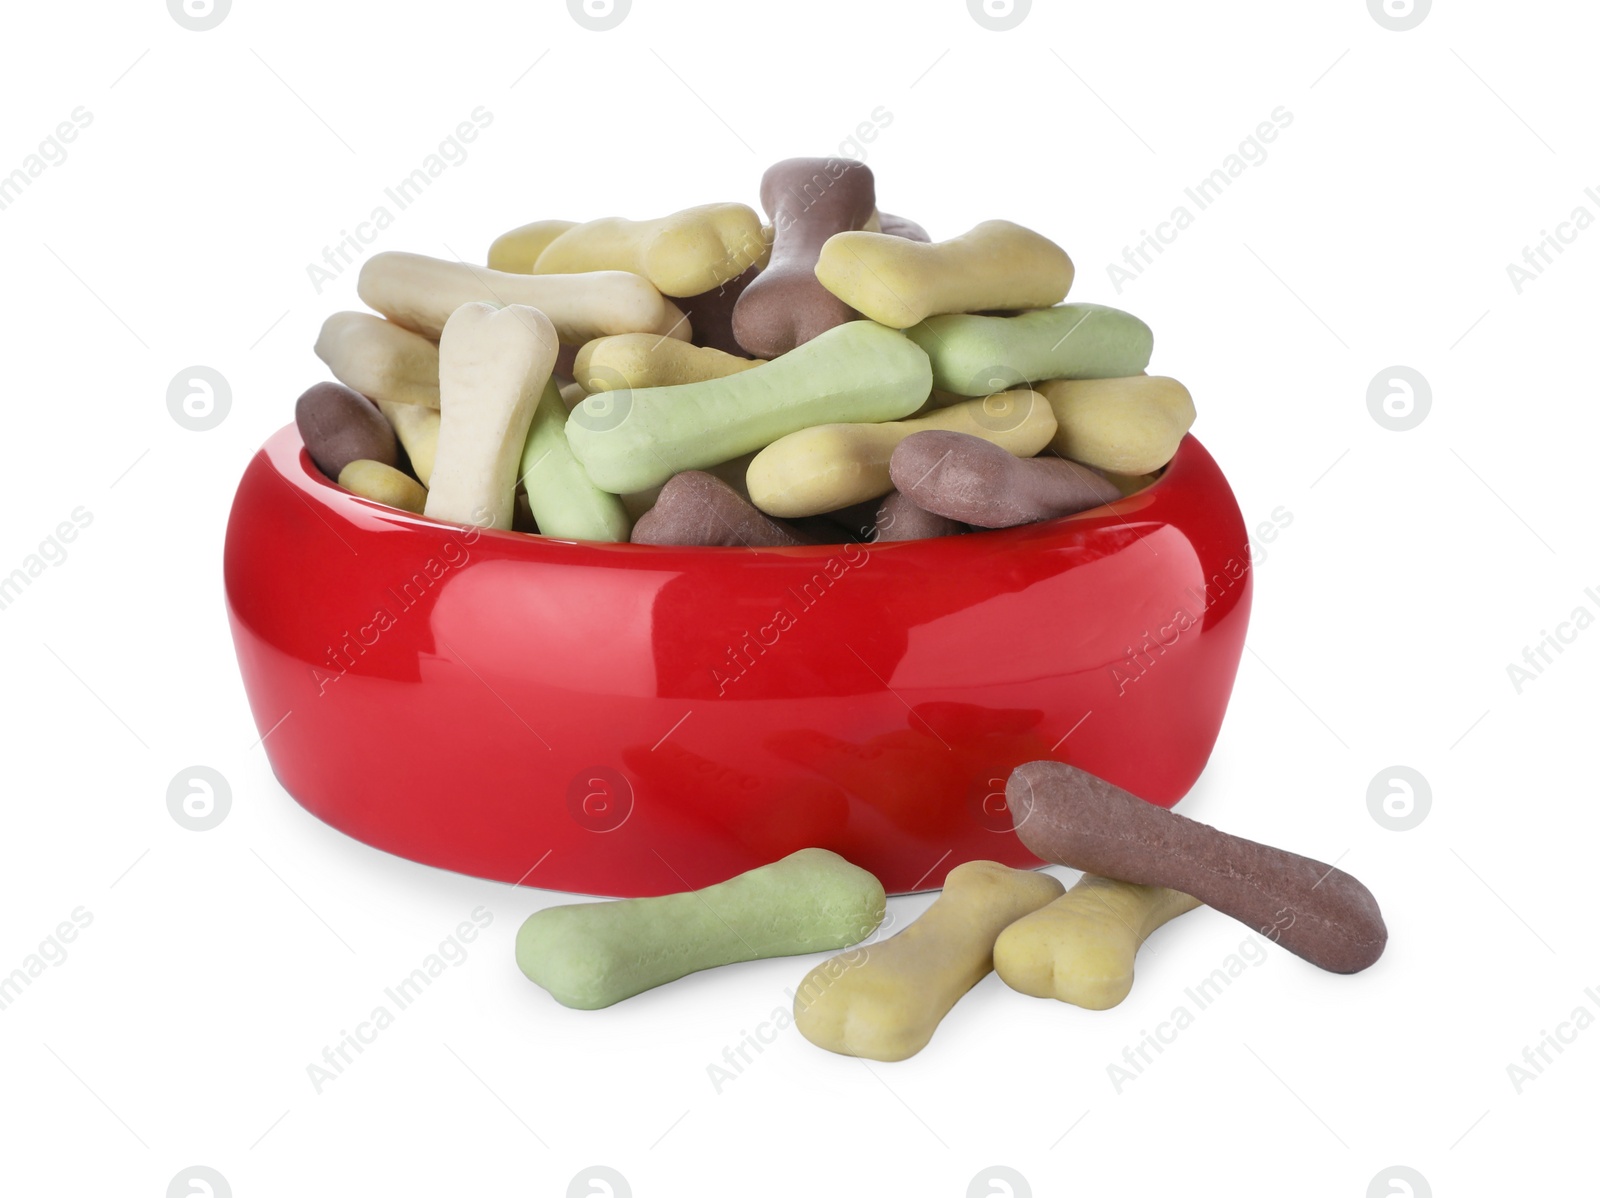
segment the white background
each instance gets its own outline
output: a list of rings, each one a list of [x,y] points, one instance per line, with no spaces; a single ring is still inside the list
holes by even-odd
[[[560,1194],[591,1164],[619,1169],[634,1195],[851,1192],[960,1196],[991,1165],[1018,1170],[1034,1193],[1402,1193],[1375,1177],[1403,1163],[1440,1195],[1563,1191],[1593,1133],[1600,1030],[1588,1029],[1518,1094],[1506,1068],[1600,987],[1592,914],[1594,684],[1600,631],[1586,630],[1519,695],[1505,668],[1600,588],[1589,465],[1600,420],[1582,354],[1594,336],[1600,231],[1587,230],[1519,295],[1505,268],[1600,186],[1593,131],[1593,6],[1443,2],[1411,32],[1385,30],[1360,2],[1040,4],[1011,32],[982,29],[961,4],[638,2],[615,30],[587,31],[555,0],[438,5],[243,0],[210,32],[184,30],[158,1],[7,6],[0,173],[8,173],[80,105],[94,120],[0,217],[7,385],[0,574],[20,565],[80,505],[93,522],[0,618],[7,793],[0,849],[0,974],[18,966],[78,907],[93,921],[0,1017],[4,1191],[159,1196],[191,1164],[218,1169],[236,1195]],[[1100,1014],[1024,998],[987,978],[910,1062],[870,1065],[819,1051],[790,1028],[718,1094],[706,1068],[779,1006],[814,958],[749,964],[697,976],[597,1014],[563,1010],[516,971],[511,940],[526,914],[563,896],[450,875],[365,849],[301,812],[270,775],[235,669],[221,592],[220,550],[230,492],[249,457],[323,371],[309,348],[325,315],[355,305],[353,268],[318,295],[305,270],[481,104],[494,123],[375,246],[478,259],[500,231],[533,218],[647,217],[711,199],[754,202],[761,170],[781,156],[830,153],[881,105],[893,119],[867,151],[883,204],[945,238],[1001,216],[1053,235],[1079,264],[1074,296],[1129,307],[1156,329],[1155,371],[1183,378],[1201,409],[1196,431],[1224,466],[1252,525],[1282,505],[1294,518],[1260,563],[1250,643],[1212,764],[1181,810],[1236,832],[1341,864],[1380,897],[1392,936],[1387,956],[1364,975],[1336,978],[1274,948],[1119,1094],[1106,1070],[1249,934],[1205,910],[1155,935],[1124,1005]],[[494,917],[469,954],[319,1095],[305,1069],[480,904]],[[1281,104],[1294,120],[1256,164],[1119,295],[1105,270]],[[195,763],[222,771],[234,804],[220,827],[197,834],[168,816],[167,783]],[[168,382],[197,363],[226,376],[233,405],[212,431],[188,432],[167,414]],[[1427,777],[1433,808],[1418,828],[1392,832],[1368,814],[1368,783],[1398,763]],[[1412,431],[1388,431],[1368,413],[1368,383],[1397,363],[1429,380],[1433,407]],[[892,902],[903,922],[929,897]]]

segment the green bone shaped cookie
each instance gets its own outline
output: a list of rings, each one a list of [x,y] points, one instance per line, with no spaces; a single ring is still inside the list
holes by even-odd
[[[965,396],[984,396],[1036,381],[1064,378],[1101,378],[1137,375],[1147,367],[1153,347],[1153,333],[1140,319],[1117,309],[1089,303],[1070,303],[1009,316],[937,315],[905,330],[905,335],[925,350],[932,364],[934,388]]]
[[[524,974],[569,1008],[599,1009],[694,972],[724,964],[837,949],[860,942],[878,927],[885,912],[885,891],[874,876],[826,849],[809,848],[702,890],[648,898],[583,903],[546,908],[528,917],[517,934],[516,959]]]
[[[598,393],[577,406],[566,424],[567,441],[595,484],[605,490],[623,495],[661,484],[677,472],[709,467],[761,448],[786,435],[817,424],[898,420],[920,407],[932,390],[928,356],[902,334],[866,320],[839,325],[772,361],[727,377],[680,385]]]
[[[526,490],[531,511],[542,536],[608,542],[627,541],[631,523],[620,498],[595,486],[573,455],[563,430],[569,416],[553,377],[546,384],[533,418],[521,456],[520,477]]]

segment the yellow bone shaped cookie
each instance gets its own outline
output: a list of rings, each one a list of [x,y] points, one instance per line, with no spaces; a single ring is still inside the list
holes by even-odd
[[[984,221],[959,237],[934,244],[881,233],[850,231],[835,234],[824,245],[814,271],[819,281],[838,298],[871,320],[896,328],[908,328],[935,314],[1046,308],[1062,301],[1074,278],[1074,266],[1065,251],[1044,236],[1005,220]]]
[[[1201,905],[1197,899],[1168,888],[1132,884],[1086,873],[1068,893],[1004,929],[994,947],[994,966],[1001,979],[1014,990],[1036,997],[1050,997],[1088,1009],[1103,1010],[1119,1004],[1132,989],[1135,954],[1150,934],[1166,922]]]
[[[953,1005],[991,970],[995,938],[1010,924],[1058,897],[1064,888],[1049,874],[1013,869],[991,861],[973,861],[950,870],[942,893],[920,918],[894,937],[831,959],[812,970],[795,993],[795,1024],[810,1042],[833,1052],[883,1061],[903,1060],[922,1050]]]

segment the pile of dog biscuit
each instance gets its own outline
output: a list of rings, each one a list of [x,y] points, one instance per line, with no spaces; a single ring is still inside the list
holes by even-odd
[[[879,211],[872,172],[858,161],[800,158],[774,164],[761,179],[764,218],[742,203],[714,203],[653,220],[536,221],[496,240],[485,267],[387,251],[364,264],[357,290],[372,312],[341,312],[326,320],[315,350],[336,376],[301,395],[295,418],[310,458],[331,480],[365,498],[439,520],[575,540],[750,547],[916,539],[1019,525],[1087,510],[1145,487],[1171,458],[1196,415],[1188,391],[1173,379],[1147,375],[1152,333],[1138,318],[1106,306],[1064,302],[1075,274],[1069,255],[1043,235],[999,219],[937,244],[914,222]],[[980,860],[955,866],[934,903],[902,932],[870,943],[886,915],[885,890],[874,876],[820,846],[806,849],[707,889],[659,897],[547,907],[528,918],[516,938],[521,970],[567,1007],[598,1009],[700,970],[741,961],[849,948],[811,969],[796,990],[794,1022],[810,1041],[836,1052],[889,1062],[920,1052],[956,1001],[992,970],[1017,992],[1100,1010],[1129,993],[1136,950],[1158,926],[1203,904],[1233,916],[1328,971],[1355,973],[1378,960],[1388,936],[1375,899],[1357,879],[1324,863],[1228,835],[1146,802],[1064,763],[1040,760],[1014,770],[1006,794],[1018,838],[1039,858],[1085,871],[1070,892],[1050,875]]]
[[[908,927],[885,939],[865,944],[885,918],[886,892],[875,877],[828,850],[811,847],[706,889],[658,897],[548,907],[529,916],[518,933],[515,956],[524,974],[569,1008],[600,1009],[696,971],[737,962],[854,947],[811,968],[794,992],[794,1025],[814,1044],[840,1054],[894,1062],[919,1053],[960,998],[993,970],[1014,991],[1094,1010],[1113,1008],[1132,990],[1135,953],[1155,929],[1202,904],[1220,910],[1324,970],[1354,974],[1378,961],[1388,933],[1377,903],[1363,883],[1332,865],[1231,835],[1149,803],[1066,763],[1040,760],[1017,767],[1008,780],[1006,798],[1017,836],[1036,857],[1085,871],[1070,891],[1049,874],[972,860],[949,870],[938,898]]]
[[[338,381],[315,384],[297,401],[296,422],[312,462],[339,485],[368,499],[439,520],[579,540],[676,545],[779,546],[916,539],[1028,523],[1089,509],[1142,488],[1169,461],[1196,414],[1188,391],[1174,379],[1146,375],[1153,335],[1134,315],[1090,303],[1063,303],[1075,275],[1069,255],[1042,234],[996,219],[937,244],[914,222],[878,211],[872,170],[854,160],[797,157],[767,169],[759,192],[766,220],[742,203],[712,203],[653,220],[535,221],[495,240],[485,267],[397,252],[377,253],[362,266],[357,291],[372,312],[339,312],[326,320],[315,349]]]

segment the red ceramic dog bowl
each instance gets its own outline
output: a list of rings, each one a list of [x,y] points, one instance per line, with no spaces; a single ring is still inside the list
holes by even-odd
[[[275,434],[249,464],[234,500],[225,543],[225,585],[241,673],[267,756],[287,791],[315,815],[361,841],[414,860],[478,876],[592,894],[637,897],[706,886],[809,845],[830,848],[877,875],[891,893],[938,887],[949,868],[971,858],[1037,865],[1012,833],[1002,791],[1011,768],[1042,757],[1068,761],[1167,807],[1191,787],[1212,749],[1242,652],[1251,592],[1246,529],[1226,479],[1201,444],[1188,437],[1161,478],[1143,492],[1089,513],[1013,529],[914,542],[779,549],[681,548],[575,542],[444,525],[345,493],[315,470],[292,425]]]

